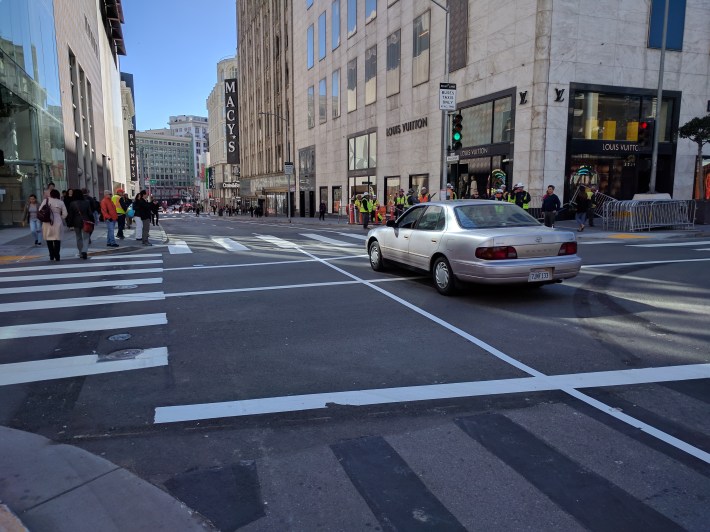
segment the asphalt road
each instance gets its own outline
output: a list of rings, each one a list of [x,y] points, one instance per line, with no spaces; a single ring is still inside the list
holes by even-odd
[[[264,219],[169,215],[160,220],[171,244],[84,260],[63,260],[61,269],[41,262],[0,268],[0,350],[0,424],[29,431],[97,453],[174,494],[223,530],[708,530],[710,488],[710,362],[708,312],[710,242],[702,240],[591,241],[579,245],[585,267],[576,279],[540,289],[468,287],[455,297],[439,296],[427,277],[406,270],[372,271],[365,254],[362,228],[343,225],[283,224]],[[20,377],[10,377],[7,364],[37,362]],[[101,364],[81,357],[98,354]],[[67,364],[49,367],[57,359]]]

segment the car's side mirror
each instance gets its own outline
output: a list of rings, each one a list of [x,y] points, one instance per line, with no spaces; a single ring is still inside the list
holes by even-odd
[[[386,222],[386,226],[389,227],[396,227],[396,221],[394,220],[389,220]]]

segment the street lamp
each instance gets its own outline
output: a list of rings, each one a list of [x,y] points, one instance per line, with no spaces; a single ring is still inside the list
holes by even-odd
[[[450,16],[449,1],[446,0],[446,7],[436,0],[429,0],[445,12],[445,33],[444,56],[444,82],[448,84],[449,78],[449,20]],[[445,191],[447,182],[447,143],[446,139],[447,133],[447,111],[442,109],[442,173],[440,191]],[[446,199],[446,194],[441,200]]]
[[[282,120],[286,123],[286,136],[287,152],[288,162],[292,164],[291,159],[290,145],[289,128],[289,123],[288,119],[274,113],[264,112],[260,112],[257,114],[264,115],[273,116]],[[286,173],[285,168],[284,169],[287,179],[287,214],[289,223],[291,223],[291,209],[290,186],[290,173]]]

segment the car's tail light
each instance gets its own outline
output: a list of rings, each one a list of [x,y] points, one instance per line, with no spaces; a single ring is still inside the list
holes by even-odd
[[[496,246],[494,247],[481,247],[476,249],[475,256],[480,259],[489,260],[494,260],[517,259],[517,252],[515,248],[511,246]]]
[[[562,244],[558,253],[559,256],[568,255],[572,255],[577,253],[577,242],[567,242]]]

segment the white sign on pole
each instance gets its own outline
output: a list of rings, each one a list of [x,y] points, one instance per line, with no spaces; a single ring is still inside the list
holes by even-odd
[[[449,155],[448,157],[447,155],[446,161],[449,163],[454,163],[459,162],[459,156],[457,155]]]
[[[288,163],[288,162],[284,164],[284,173],[287,175],[293,175],[294,171],[294,164],[292,163]]]
[[[453,111],[456,110],[456,84],[452,83],[440,83],[440,110],[449,110]]]

